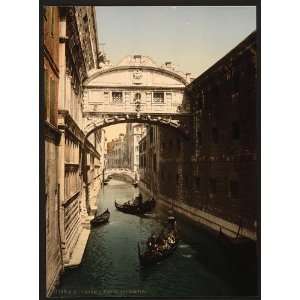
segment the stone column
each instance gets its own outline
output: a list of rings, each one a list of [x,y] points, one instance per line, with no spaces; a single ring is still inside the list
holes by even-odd
[[[61,134],[61,136],[58,148],[58,155],[57,166],[58,174],[59,196],[60,201],[59,206],[59,210],[60,226],[59,231],[60,229],[61,239],[61,244],[63,256],[63,260],[64,262],[68,261],[68,255],[66,252],[65,241],[66,243],[65,236],[65,221],[64,216],[65,214],[63,204],[65,197],[65,188],[64,190],[65,184],[65,134],[64,130],[60,130]]]

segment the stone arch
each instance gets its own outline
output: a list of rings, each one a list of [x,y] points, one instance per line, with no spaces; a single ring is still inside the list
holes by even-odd
[[[116,116],[112,117],[102,118],[98,120],[92,121],[87,125],[84,131],[85,136],[85,140],[93,133],[98,130],[109,126],[124,123],[142,123],[164,127],[176,130],[186,139],[190,138],[189,137],[189,130],[187,125],[181,120],[177,119],[173,119],[170,117],[164,117],[156,116],[158,117],[153,117],[149,115],[136,116],[132,117],[132,116],[127,115],[125,116]]]

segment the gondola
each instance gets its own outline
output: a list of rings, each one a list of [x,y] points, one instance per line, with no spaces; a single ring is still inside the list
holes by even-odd
[[[105,212],[100,215],[96,216],[91,222],[91,226],[92,224],[93,226],[103,224],[108,222],[110,217],[110,213],[108,209]]]
[[[142,200],[136,200],[139,198],[135,198],[135,199],[133,202],[129,201],[123,204],[120,204],[115,201],[115,207],[119,210],[125,213],[133,214],[138,215],[142,215],[142,214],[150,212],[154,207],[155,206],[155,202],[154,199],[149,200],[142,202]]]
[[[138,253],[140,264],[143,266],[147,266],[152,265],[166,258],[172,254],[176,250],[178,242],[179,241],[176,226],[175,217],[169,217],[167,226],[163,229],[158,238],[152,236],[148,239],[147,244],[148,249],[143,253],[142,253],[139,242],[138,245]]]

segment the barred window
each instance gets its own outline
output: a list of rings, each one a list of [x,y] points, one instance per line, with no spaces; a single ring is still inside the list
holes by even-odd
[[[164,103],[164,92],[154,92],[153,95],[153,103]]]
[[[112,103],[117,104],[121,104],[123,101],[123,97],[122,92],[112,92]]]

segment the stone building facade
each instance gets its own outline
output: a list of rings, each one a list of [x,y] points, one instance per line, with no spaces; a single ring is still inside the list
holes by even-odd
[[[127,144],[128,162],[128,168],[133,171],[136,175],[138,180],[139,176],[139,142],[145,130],[145,125],[141,123],[128,123],[126,127]]]
[[[94,7],[84,6],[76,7],[72,6],[64,7],[44,6],[44,45],[43,49],[44,57],[45,141],[45,173],[46,227],[46,267],[47,271],[46,282],[47,295],[51,294],[59,277],[59,273],[66,267],[78,265],[81,260],[83,252],[81,248],[85,247],[90,231],[90,221],[96,209],[96,197],[100,188],[100,183],[104,160],[102,148],[105,143],[104,131],[97,131],[86,138],[84,130],[87,121],[82,111],[83,103],[83,81],[100,66]]]
[[[58,159],[58,149],[61,134],[57,126],[57,114],[58,96],[59,74],[59,9],[56,7],[45,7],[43,17],[43,50],[44,84],[44,113],[43,117],[44,121],[45,146],[44,150],[45,154],[45,206],[46,228],[46,286],[47,290],[52,290],[58,278],[60,273],[63,269],[63,257],[60,245],[61,241],[59,226],[59,192],[58,167],[57,163]]]
[[[125,134],[119,134],[119,137],[114,139],[111,141],[107,143],[107,169],[118,168],[127,168],[128,164],[127,147],[127,138]]]
[[[122,59],[116,66],[110,65],[103,65],[103,68],[92,74],[85,83],[84,114],[96,117],[103,116],[103,111],[107,115],[111,114],[116,116],[117,112],[130,115],[135,114],[156,113],[161,114],[165,112],[168,114],[177,114],[182,103],[184,87],[190,80],[189,75],[176,70],[170,62],[166,62],[164,66],[158,66],[151,57],[139,55],[129,55]]]
[[[205,72],[197,78],[185,88],[185,101],[183,105],[188,106],[192,114],[192,133],[189,140],[182,139],[178,134],[159,128],[152,127],[147,131],[147,135],[140,141],[141,187],[152,193],[156,193],[164,205],[171,206],[180,213],[217,231],[222,230],[225,234],[234,237],[238,234],[256,241],[257,207],[258,192],[257,187],[257,119],[256,78],[257,74],[256,41],[256,33],[254,32]]]

